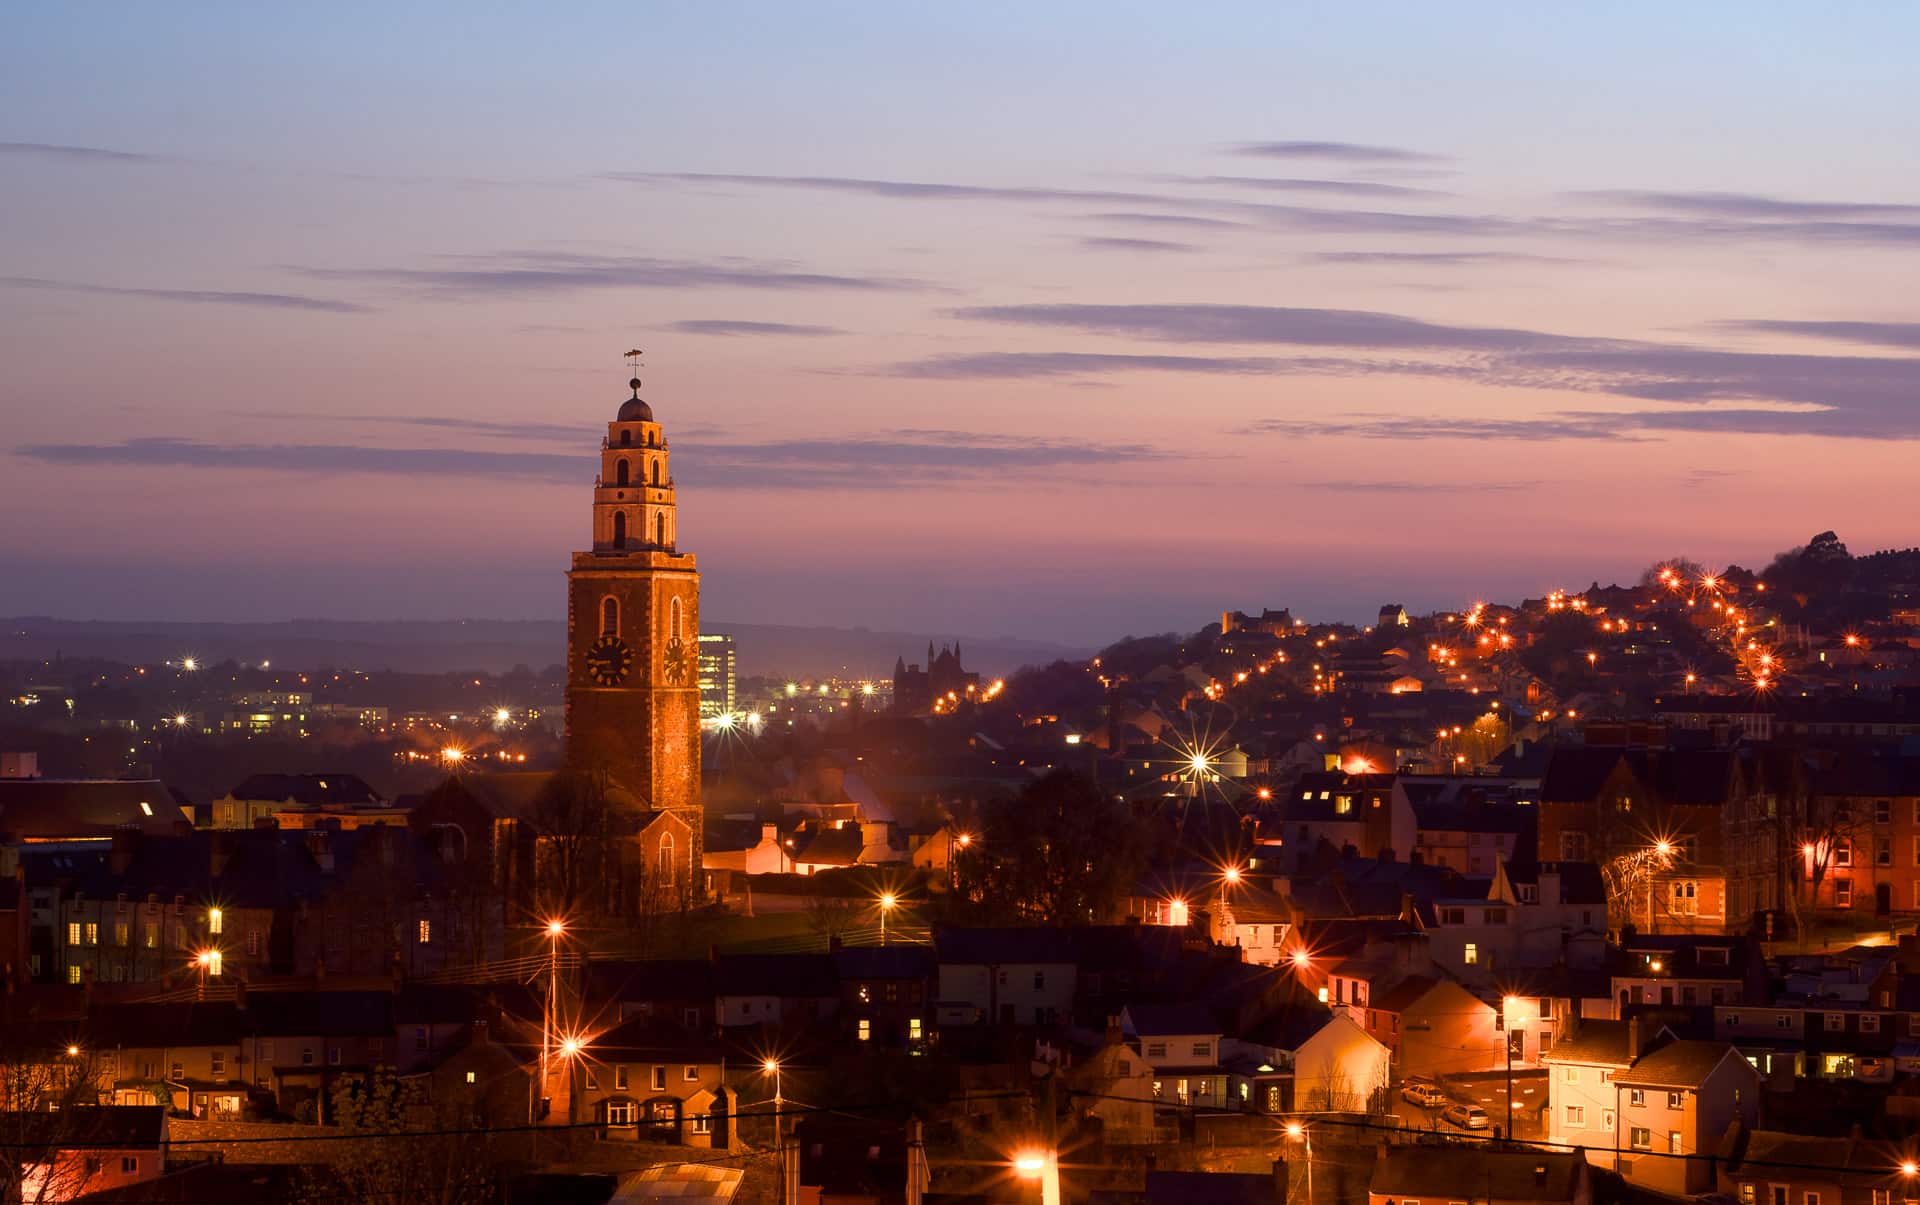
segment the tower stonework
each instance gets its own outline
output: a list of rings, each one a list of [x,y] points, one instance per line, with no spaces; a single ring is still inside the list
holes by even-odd
[[[684,882],[700,883],[702,822],[700,794],[699,581],[694,554],[677,551],[675,490],[668,463],[669,448],[648,404],[640,398],[638,377],[602,441],[600,474],[594,486],[592,549],[574,553],[568,575],[568,650],[566,696],[566,749],[571,770],[604,774],[647,806],[676,813],[692,831]]]

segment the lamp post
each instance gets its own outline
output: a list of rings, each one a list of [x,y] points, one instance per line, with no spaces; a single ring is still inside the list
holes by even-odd
[[[883,948],[887,943],[887,922],[889,913],[897,904],[897,897],[891,892],[886,892],[879,897],[881,940]]]
[[[1313,1188],[1313,1160],[1310,1133],[1306,1125],[1298,1121],[1289,1121],[1284,1128],[1288,1139],[1303,1141],[1306,1158],[1306,1173],[1307,1205],[1312,1205],[1314,1193]]]
[[[1504,1031],[1503,1037],[1506,1047],[1506,1104],[1505,1137],[1511,1141],[1514,1136],[1514,1116],[1516,1105],[1513,1094],[1513,1041],[1514,1037],[1513,1016],[1518,1000],[1514,995],[1503,995],[1501,1003],[1501,1016]]]
[[[788,1193],[788,1154],[783,1134],[783,1100],[781,1087],[780,1064],[776,1058],[768,1058],[763,1062],[762,1070],[773,1077],[774,1087],[774,1097],[773,1126],[780,1186],[776,1199],[784,1205],[791,1205]]]
[[[1058,1154],[1055,1149],[1023,1151],[1015,1156],[1012,1163],[1015,1173],[1023,1178],[1040,1180],[1043,1205],[1061,1205]]]
[[[565,932],[565,922],[558,917],[547,922],[545,930],[549,943],[548,989],[542,1028],[542,1045],[539,1087],[535,1095],[534,1109],[537,1121],[538,1100],[548,1089],[551,1070],[551,1056],[554,1029],[557,1019],[557,944]]]

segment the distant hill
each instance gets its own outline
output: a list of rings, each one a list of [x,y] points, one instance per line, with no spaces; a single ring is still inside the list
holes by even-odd
[[[0,659],[40,659],[54,656],[93,657],[129,663],[156,663],[190,654],[209,664],[229,659],[251,664],[264,660],[295,670],[322,666],[410,672],[505,671],[522,664],[538,671],[563,660],[565,631],[563,622],[490,620],[362,622],[304,619],[267,623],[222,623],[63,620],[41,617],[0,619]],[[951,643],[956,635],[729,623],[710,619],[705,630],[736,636],[742,676],[890,676],[896,657],[924,663],[928,643]],[[1000,676],[1024,665],[1091,656],[1091,650],[1008,637],[990,638],[958,635],[967,667]]]

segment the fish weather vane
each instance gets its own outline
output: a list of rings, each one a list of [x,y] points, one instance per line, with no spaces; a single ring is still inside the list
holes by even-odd
[[[643,350],[635,348],[623,354],[628,363],[630,370],[630,382],[637,395],[640,384],[639,372],[640,366],[640,360],[643,354]]]

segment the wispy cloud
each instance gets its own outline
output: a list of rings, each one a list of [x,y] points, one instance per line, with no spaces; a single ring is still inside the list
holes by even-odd
[[[1855,321],[1737,320],[1714,323],[1715,328],[1754,333],[1783,334],[1865,345],[1920,350],[1920,323],[1895,323]]]
[[[1374,311],[1211,304],[1139,304],[1133,305],[1029,304],[962,308],[952,313],[966,319],[1187,343],[1269,344],[1388,349],[1518,350],[1576,343],[1587,347],[1591,341],[1513,329],[1448,326]]]
[[[1312,252],[1304,258],[1312,262],[1347,265],[1382,265],[1400,267],[1441,266],[1468,266],[1506,263],[1517,264],[1561,265],[1582,262],[1575,259],[1527,253],[1486,250],[1425,252],[1387,251],[1356,251]]]
[[[293,294],[245,291],[172,289],[113,286],[30,277],[0,276],[0,287],[46,290],[80,294],[117,296],[196,304],[230,305],[334,313],[372,313],[374,307],[332,299]]]
[[[455,262],[443,267],[294,268],[315,279],[356,281],[410,288],[433,296],[459,299],[490,296],[526,296],[611,288],[734,288],[786,291],[829,290],[874,291],[910,291],[935,289],[930,283],[905,278],[835,274],[799,270],[790,265],[736,260],[687,261],[631,256],[609,256],[547,252],[514,252],[491,255],[447,257]]]
[[[1454,195],[1437,190],[1369,181],[1260,177],[1229,175],[1179,176],[1167,178],[1180,183],[1215,185],[1272,192],[1290,192],[1380,198],[1435,198]]]
[[[1067,201],[1117,203],[1160,203],[1173,199],[1142,192],[1023,186],[981,185],[832,176],[798,176],[733,173],[645,172],[607,172],[604,179],[636,184],[723,184],[808,190],[908,200]]]
[[[563,442],[581,446],[596,438],[596,423],[575,424],[489,420],[467,417],[388,414],[342,413],[323,411],[237,411],[235,416],[261,419],[352,423],[456,431],[469,435],[525,441]]]
[[[92,147],[31,142],[0,141],[0,155],[25,156],[79,162],[134,164],[160,162],[165,156]]]
[[[1343,437],[1401,441],[1451,440],[1540,442],[1566,440],[1586,440],[1610,442],[1638,442],[1641,438],[1619,424],[1576,414],[1554,415],[1536,419],[1439,418],[1377,413],[1356,413],[1323,420],[1264,419],[1247,426],[1246,434],[1284,434],[1297,437]],[[1340,488],[1336,483],[1320,483],[1330,488]]]
[[[18,455],[44,463],[211,470],[260,470],[333,474],[351,473],[573,479],[591,478],[595,458],[589,455],[426,447],[392,448],[334,444],[273,443],[218,443],[162,437],[150,439],[81,444],[31,444],[16,449]]]
[[[964,479],[992,479],[1011,474],[1055,474],[1120,464],[1179,459],[1178,455],[1158,446],[1085,440],[1028,438],[939,430],[906,429],[862,437],[736,443],[680,441],[674,470],[677,483],[709,489],[836,491],[918,487]],[[250,443],[201,441],[159,437],[114,443],[32,444],[14,450],[20,457],[57,465],[305,473],[324,475],[369,474],[510,479],[579,485],[590,480],[599,463],[586,439],[580,451],[565,453],[426,447],[397,448],[335,443]],[[446,419],[419,417],[394,421],[440,427]]]
[[[1810,201],[1755,194],[1723,192],[1681,192],[1626,190],[1591,190],[1562,194],[1572,200],[1706,216],[1756,220],[1793,219],[1840,219],[1920,216],[1920,204],[1870,202]]]
[[[1237,155],[1286,160],[1311,159],[1370,164],[1434,162],[1447,160],[1447,156],[1401,148],[1333,141],[1292,140],[1238,143],[1229,149]]]
[[[1669,408],[1628,413],[1560,415],[1557,424],[1576,419],[1576,426],[1408,427],[1414,436],[1451,429],[1492,438],[1610,437],[1621,431],[1731,432],[1920,439],[1920,358],[1755,353],[1504,328],[1455,326],[1378,312],[1182,303],[1127,305],[1039,304],[964,308],[958,316],[1021,326],[1193,345],[1278,346],[1341,350],[1349,355],[1309,357],[1146,355],[1072,351],[996,352],[936,357],[893,367],[895,373],[936,378],[1095,377],[1135,371],[1235,374],[1398,375],[1457,379],[1492,385],[1602,394],[1665,405]],[[1376,427],[1369,419],[1368,430],[1323,428],[1318,433],[1366,434]]]
[[[838,335],[846,333],[838,328],[825,326],[762,321],[719,319],[695,319],[674,322],[666,328],[679,333],[716,336],[800,336],[813,337]]]
[[[888,371],[895,375],[924,379],[976,380],[981,379],[1032,379],[1056,377],[1078,377],[1119,372],[1144,371],[1216,375],[1268,375],[1286,371],[1287,361],[1266,357],[1215,357],[1167,355],[1060,352],[995,352],[938,356],[896,365]]]
[[[1380,494],[1449,494],[1511,492],[1534,489],[1544,483],[1537,481],[1503,480],[1496,481],[1460,482],[1430,482],[1395,480],[1336,480],[1301,482],[1305,488],[1347,493]]]
[[[1192,244],[1156,239],[1121,237],[1086,237],[1079,240],[1080,245],[1089,249],[1131,252],[1166,253],[1188,253],[1201,250]]]
[[[1248,226],[1246,222],[1186,214],[1122,211],[1089,214],[1090,219],[1107,222],[1155,227],[1182,227],[1196,229],[1242,229]]]

